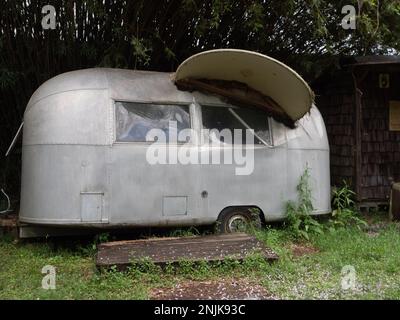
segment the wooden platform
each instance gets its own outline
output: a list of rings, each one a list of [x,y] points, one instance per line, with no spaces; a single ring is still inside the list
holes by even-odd
[[[114,266],[121,267],[125,267],[129,265],[133,262],[142,260],[148,258],[156,264],[162,265],[168,263],[175,263],[185,259],[194,262],[204,261],[214,262],[223,260],[228,257],[233,259],[242,260],[251,253],[258,252],[262,254],[266,260],[272,261],[278,259],[278,255],[254,237],[244,233],[235,233],[232,234],[169,238],[156,238],[141,240],[120,241],[104,243],[99,245],[96,261],[97,267],[109,267]]]
[[[0,215],[0,227],[7,228],[16,228],[18,223],[16,215]]]
[[[18,237],[18,220],[16,215],[10,215],[0,214],[0,236],[4,235],[5,234],[11,235],[14,239]]]

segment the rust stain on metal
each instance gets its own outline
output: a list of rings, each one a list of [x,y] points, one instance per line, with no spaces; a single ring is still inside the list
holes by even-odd
[[[186,237],[174,238],[166,238],[139,240],[119,241],[106,243],[99,245],[95,264],[99,267],[110,267],[115,265],[119,267],[127,266],[136,261],[140,261],[147,258],[156,264],[176,263],[182,260],[186,260],[196,262],[205,260],[210,262],[221,261],[228,257],[233,259],[242,260],[248,255],[255,252],[262,254],[266,260],[272,261],[278,259],[278,255],[253,236],[242,233],[234,234]]]

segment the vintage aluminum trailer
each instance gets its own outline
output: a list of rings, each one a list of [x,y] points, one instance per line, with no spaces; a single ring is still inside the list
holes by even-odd
[[[31,229],[27,232],[21,231],[21,236],[42,235],[58,228],[113,228],[147,226],[182,226],[211,224],[224,217],[228,232],[235,221],[242,218],[248,208],[258,208],[264,221],[282,220],[285,215],[285,201],[297,199],[296,186],[307,165],[310,169],[315,214],[330,213],[329,147],[323,119],[314,105],[297,122],[293,130],[259,110],[237,107],[216,96],[196,91],[191,92],[178,89],[169,73],[99,68],[64,73],[45,82],[32,96],[24,114],[21,199],[19,220]],[[146,157],[151,142],[145,141],[144,135],[152,126],[171,131],[166,123],[171,120],[177,121],[177,131],[188,128],[198,132],[205,127],[228,127],[255,126],[254,167],[250,174],[236,175],[236,164],[151,164]],[[210,148],[197,141],[188,145],[199,156]],[[224,143],[221,147],[213,150],[218,153],[243,147],[235,144]],[[288,95],[297,89],[288,87],[282,94]],[[177,146],[183,144],[178,138]]]

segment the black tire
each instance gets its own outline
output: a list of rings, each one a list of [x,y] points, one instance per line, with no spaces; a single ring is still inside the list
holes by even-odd
[[[243,207],[232,207],[226,209],[222,211],[217,220],[216,225],[216,231],[219,233],[225,233],[244,232],[251,228],[261,228],[261,221],[260,214],[254,211],[249,208]]]

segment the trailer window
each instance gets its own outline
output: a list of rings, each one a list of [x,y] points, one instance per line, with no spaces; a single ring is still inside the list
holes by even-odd
[[[122,142],[146,142],[146,136],[151,129],[159,129],[163,131],[167,142],[172,135],[178,136],[182,130],[190,128],[190,119],[189,106],[158,104],[137,103],[129,102],[116,102],[116,131],[117,141]],[[185,141],[179,141],[178,137],[178,142],[187,142]]]
[[[202,112],[203,128],[210,129],[216,129],[220,132],[227,128],[232,137],[232,142],[236,144],[241,144],[252,143],[246,140],[246,135],[245,130],[250,129],[254,130],[254,144],[266,144],[271,145],[271,137],[268,119],[268,115],[262,110],[250,108],[203,106],[202,107]],[[234,129],[242,129],[241,139],[234,139]],[[227,142],[224,135],[220,135],[218,139],[223,142]]]

